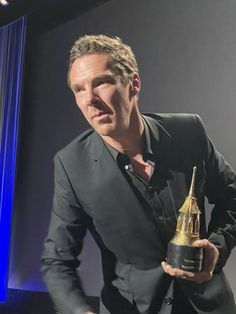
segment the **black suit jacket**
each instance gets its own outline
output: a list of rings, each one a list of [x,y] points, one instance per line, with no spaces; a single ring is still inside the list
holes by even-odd
[[[228,313],[232,314],[236,312],[233,296],[222,269],[235,243],[236,237],[236,182],[234,172],[216,150],[207,136],[203,125],[198,115],[180,114],[147,114],[143,116],[157,144],[154,148],[157,158],[161,176],[166,178],[167,184],[161,195],[163,202],[163,213],[158,221],[154,222],[143,208],[138,198],[107,149],[98,134],[91,129],[85,132],[55,156],[55,190],[52,214],[48,237],[46,238],[44,252],[42,257],[44,277],[54,301],[63,314],[82,313],[89,309],[84,297],[76,271],[78,259],[86,229],[90,230],[101,250],[104,279],[104,287],[101,293],[102,305],[101,313],[122,314],[154,314],[158,313],[171,282],[171,278],[163,272],[160,262],[166,258],[167,243],[175,232],[177,212],[186,197],[191,178],[193,165],[198,167],[196,183],[198,203],[201,210],[201,236],[209,238],[219,249],[220,255],[213,277],[210,281],[201,284],[180,280],[178,282],[198,313],[208,313],[215,314]],[[205,197],[215,205],[207,232],[205,222],[205,210],[204,206]]]

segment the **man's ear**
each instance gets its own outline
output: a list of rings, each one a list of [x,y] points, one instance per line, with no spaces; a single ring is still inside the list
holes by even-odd
[[[139,75],[136,71],[136,73],[134,73],[131,83],[130,90],[130,94],[131,96],[135,96],[138,95],[139,92],[141,88],[141,80]]]

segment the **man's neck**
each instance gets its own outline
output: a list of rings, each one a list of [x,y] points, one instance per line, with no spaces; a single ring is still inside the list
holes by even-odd
[[[122,136],[116,137],[102,136],[103,140],[118,151],[127,155],[131,158],[133,158],[138,155],[142,154],[143,140],[144,127],[142,119],[140,114],[140,117],[134,122],[132,122],[132,127],[128,130]]]

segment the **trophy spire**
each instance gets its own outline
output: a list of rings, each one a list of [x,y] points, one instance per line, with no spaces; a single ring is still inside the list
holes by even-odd
[[[193,168],[193,172],[192,177],[191,184],[188,197],[195,197],[194,193],[195,187],[195,180],[197,167],[195,165]]]
[[[200,252],[201,258],[195,258],[195,263],[198,259],[198,263],[191,269],[191,267],[184,265],[184,261],[178,261],[177,263],[176,256],[174,258],[173,255],[179,254],[179,258],[183,259],[187,251],[196,254],[198,248],[192,246],[193,242],[199,239],[200,227],[200,211],[197,204],[197,200],[195,196],[195,184],[197,167],[193,167],[193,170],[191,183],[188,196],[186,198],[182,206],[179,210],[179,215],[177,221],[176,231],[174,236],[168,245],[168,259],[169,263],[176,267],[180,268],[194,271],[198,271],[201,267],[202,256],[202,252]],[[192,259],[186,258],[187,264]]]

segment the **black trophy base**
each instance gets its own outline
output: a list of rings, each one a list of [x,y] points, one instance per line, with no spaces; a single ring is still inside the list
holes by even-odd
[[[177,268],[181,269],[185,271],[195,272],[199,272],[202,270],[203,260],[203,248],[180,245],[177,245],[170,242],[168,245],[167,258],[167,260],[168,264],[175,268]]]

